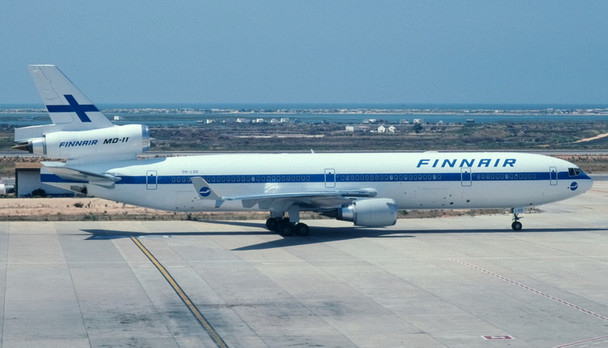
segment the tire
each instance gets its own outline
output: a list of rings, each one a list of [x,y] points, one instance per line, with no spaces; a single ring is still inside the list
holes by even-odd
[[[280,219],[274,218],[268,218],[266,222],[266,227],[268,230],[276,232],[279,220]]]
[[[309,228],[306,224],[302,223],[297,223],[294,228],[295,232],[296,235],[301,236],[308,236],[309,234]]]
[[[511,226],[514,231],[519,231],[521,230],[523,226],[522,226],[521,222],[517,221],[514,221]]]
[[[282,236],[290,236],[294,234],[294,226],[290,223],[288,219],[283,219],[278,223],[277,228],[277,233]]]

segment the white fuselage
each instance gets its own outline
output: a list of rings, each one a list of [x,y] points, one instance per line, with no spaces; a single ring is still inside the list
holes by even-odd
[[[310,231],[306,224],[299,222],[300,211],[309,210],[367,227],[395,225],[399,209],[506,208],[513,208],[514,220],[511,227],[516,230],[523,228],[517,215],[526,207],[565,199],[584,192],[592,186],[592,180],[576,166],[566,161],[541,155],[517,153],[440,153],[434,152],[406,153],[223,154],[136,160],[137,156],[150,148],[150,136],[147,127],[142,125],[114,126],[56,66],[43,64],[28,67],[53,124],[16,128],[15,133],[16,148],[49,157],[64,158],[66,162],[43,162],[41,182],[77,192],[141,206],[175,211],[252,210],[268,211],[270,215],[265,227],[282,235],[307,235]]]
[[[317,153],[295,154],[224,154],[174,157],[77,165],[80,170],[98,173],[107,173],[120,179],[112,188],[86,183],[69,182],[49,173],[43,173],[42,182],[65,188],[80,184],[86,186],[88,194],[117,201],[164,210],[184,211],[235,210],[269,210],[258,205],[250,206],[238,200],[228,201],[216,208],[216,202],[201,198],[189,178],[202,176],[220,196],[262,195],[288,193],[370,189],[377,192],[376,198],[392,198],[400,209],[506,208],[533,206],[564,199],[583,193],[591,187],[593,181],[575,165],[563,160],[536,154],[492,152],[467,152],[451,153],[424,152],[420,153]]]

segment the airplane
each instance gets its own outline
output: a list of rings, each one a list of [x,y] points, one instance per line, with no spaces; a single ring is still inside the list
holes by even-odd
[[[340,220],[353,222],[355,226],[378,227],[395,225],[400,209],[453,209],[498,208],[510,209],[513,216],[511,228],[516,231],[523,229],[519,216],[526,208],[569,198],[584,193],[592,186],[592,179],[577,166],[567,161],[543,155],[511,152],[327,153],[299,153],[215,154],[158,158],[140,158],[150,147],[150,134],[147,126],[138,124],[115,126],[55,65],[29,65],[29,70],[53,123],[15,129],[15,147],[41,156],[64,160],[42,162],[41,182],[75,192],[130,204],[164,210],[184,212],[215,211],[269,211],[266,228],[283,236],[309,235],[309,227],[300,221],[300,211],[312,211]]]

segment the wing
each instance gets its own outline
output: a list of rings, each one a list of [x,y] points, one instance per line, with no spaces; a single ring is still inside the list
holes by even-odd
[[[343,204],[350,203],[353,199],[375,197],[378,193],[372,189],[348,190],[338,190],[293,192],[267,193],[262,194],[233,196],[221,196],[201,177],[193,177],[191,180],[201,200],[202,199],[215,200],[217,208],[225,201],[241,200],[244,207],[251,208],[257,204],[261,209],[276,210],[285,210],[292,205],[298,205],[302,207],[313,209],[334,208]]]
[[[63,179],[84,182],[110,188],[113,188],[116,182],[120,181],[120,178],[107,174],[100,174],[67,167],[63,162],[42,162],[42,163],[46,169]]]

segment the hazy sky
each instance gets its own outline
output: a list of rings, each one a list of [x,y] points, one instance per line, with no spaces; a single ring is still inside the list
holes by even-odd
[[[0,0],[0,104],[41,102],[25,66],[34,63],[56,63],[95,103],[463,103],[591,103],[608,104],[608,1],[420,1],[331,1],[219,1],[24,1]]]

